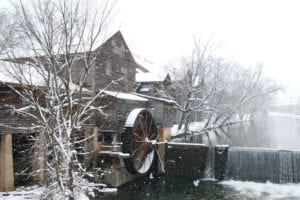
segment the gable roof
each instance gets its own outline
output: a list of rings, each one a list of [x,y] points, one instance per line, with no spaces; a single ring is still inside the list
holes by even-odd
[[[112,52],[116,54],[122,55],[125,52],[129,55],[131,60],[135,61],[135,60],[124,38],[121,32],[122,31],[118,31],[114,34],[98,47],[93,50],[95,52],[100,52],[103,50],[111,49]]]
[[[163,73],[136,73],[135,81],[139,83],[154,82],[159,82],[170,81],[170,77],[168,73],[167,73],[161,72]]]
[[[93,46],[93,48],[88,50],[89,46],[87,45],[80,45],[78,49],[76,46],[76,52],[71,50],[70,54],[76,54],[80,55],[84,53],[101,51],[103,49],[108,49],[104,47],[110,46],[114,47],[115,46],[111,44],[115,41],[120,41],[121,45],[124,47],[124,51],[127,51],[130,55],[133,60],[135,60],[134,59],[122,34],[121,31],[118,31],[115,33],[110,37],[106,40],[99,45],[101,46]],[[0,60],[11,62],[20,63],[24,64],[27,62],[33,62],[33,58],[37,58],[37,57],[41,58],[45,57],[45,52],[41,50],[34,50],[36,51],[29,53],[28,53],[27,49],[24,53],[24,51],[19,49],[14,49],[17,51],[15,52],[14,53],[13,58],[10,57],[6,55],[0,55]],[[64,56],[63,52],[57,52],[56,56]],[[113,52],[117,53],[117,50]]]

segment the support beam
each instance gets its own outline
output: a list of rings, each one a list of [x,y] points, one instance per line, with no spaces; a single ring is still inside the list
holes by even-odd
[[[12,140],[12,135],[10,134],[2,134],[1,137],[0,156],[0,191],[3,192],[13,191],[14,189],[14,178],[13,159]]]
[[[45,170],[44,172],[45,166],[45,155],[44,140],[42,135],[40,134],[39,133],[36,137],[35,142],[34,149],[33,164],[32,169],[34,174],[33,179],[33,181],[41,185],[45,183]]]
[[[86,138],[91,138],[86,140],[84,145],[85,147],[85,153],[87,153],[88,154],[84,156],[84,164],[86,168],[92,167],[95,154],[97,151],[99,147],[97,140],[97,134],[99,130],[98,127],[94,126],[95,127],[86,127],[85,129],[85,133],[84,133]],[[94,138],[93,136],[94,134]]]

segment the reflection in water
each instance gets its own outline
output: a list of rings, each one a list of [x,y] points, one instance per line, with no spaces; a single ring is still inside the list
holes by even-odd
[[[202,181],[196,178],[194,179],[186,179],[170,177],[163,177],[153,180],[137,180],[125,186],[118,189],[118,193],[106,195],[103,199],[110,200],[143,200],[141,199],[152,200],[154,199],[159,200],[179,200],[188,199],[192,200],[205,199],[227,199],[236,200],[241,199],[250,200],[254,199],[245,195],[241,195],[240,192],[236,192],[235,190],[217,183],[218,182],[212,181]]]
[[[222,128],[197,135],[187,136],[181,139],[181,142],[198,143],[203,143],[209,145],[226,144],[233,147],[257,147],[270,148],[281,149],[300,150],[299,140],[300,142],[300,121],[296,119],[280,117],[281,116],[270,116],[266,117],[256,118],[253,120],[241,123],[234,124],[227,127]]]

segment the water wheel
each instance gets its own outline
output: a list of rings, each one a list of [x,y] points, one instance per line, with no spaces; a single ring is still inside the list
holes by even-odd
[[[123,148],[123,152],[131,154],[130,158],[124,159],[125,166],[130,173],[135,174],[145,174],[151,170],[155,162],[156,158],[157,150],[156,146],[157,138],[157,127],[151,114],[148,110],[139,108],[131,111],[131,112],[128,116],[125,126],[125,130],[122,136]]]

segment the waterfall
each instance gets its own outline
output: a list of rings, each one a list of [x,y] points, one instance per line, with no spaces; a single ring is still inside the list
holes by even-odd
[[[300,152],[294,152],[292,153],[293,165],[293,172],[294,182],[296,183],[300,183]]]
[[[299,182],[300,176],[300,164],[300,152],[292,151],[287,151],[267,149],[241,148],[231,147],[233,148],[229,148],[228,155],[227,166],[226,179],[230,179],[246,181],[253,181],[264,182],[269,181],[275,183],[286,183]]]
[[[278,152],[279,156],[279,183],[290,183],[294,182],[293,179],[293,165],[292,156],[292,152],[282,151],[280,151]]]
[[[204,179],[208,179],[213,180],[217,179],[218,180],[222,180],[224,179],[225,171],[225,164],[227,161],[227,159],[228,145],[217,145],[215,146],[210,146],[207,152],[206,168],[204,176]]]
[[[215,148],[214,146],[210,146],[208,150],[206,164],[205,175],[204,179],[208,179],[212,180],[215,179]]]

